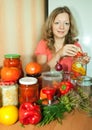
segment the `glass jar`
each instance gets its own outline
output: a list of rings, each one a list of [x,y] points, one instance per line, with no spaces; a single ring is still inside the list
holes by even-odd
[[[88,76],[80,76],[79,78],[78,76],[77,82],[77,86],[81,87],[86,94],[90,97],[91,96],[92,98],[92,77]]]
[[[20,55],[18,54],[7,54],[5,55],[4,56],[4,62],[3,63],[5,67],[15,67],[19,68],[21,72],[20,77],[23,77],[24,73],[23,75],[22,62],[20,58]]]
[[[21,78],[19,81],[19,85],[20,83],[19,88],[19,104],[21,104],[25,102],[32,102],[30,103],[36,102],[39,98],[39,89],[38,80],[36,78],[32,77],[23,77],[25,78]]]
[[[87,65],[84,59],[84,57],[82,53],[81,55],[75,56],[73,60],[72,66],[73,78],[75,79],[80,76],[85,76],[86,74]]]
[[[0,105],[3,106],[13,105],[17,106],[18,104],[18,84],[14,82],[7,82],[3,81],[5,82],[1,81],[0,82]]]
[[[42,86],[42,80],[41,73],[37,73],[39,74],[26,74],[26,76],[31,77],[37,78],[38,80],[39,88],[39,92],[41,90]]]
[[[60,82],[62,81],[63,77],[61,73],[59,72],[53,71],[49,71],[47,72],[43,72],[42,75],[42,88],[47,86],[54,87],[54,85],[56,85]]]
[[[67,81],[71,82],[74,86],[75,88],[76,86],[77,79],[74,79],[74,74],[72,72],[64,71],[63,74],[63,81]]]

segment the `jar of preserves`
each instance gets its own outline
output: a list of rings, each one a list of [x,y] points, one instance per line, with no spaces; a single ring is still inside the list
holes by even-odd
[[[14,82],[9,81],[11,82],[8,81],[0,81],[0,105],[3,106],[13,105],[17,106],[18,104],[18,84]]]
[[[31,77],[24,77],[20,79],[19,80],[19,104],[21,104],[25,102],[32,102],[30,103],[36,102],[39,98],[39,87],[37,78]]]
[[[33,77],[38,79],[39,88],[39,92],[41,90],[42,86],[42,80],[41,73],[37,73],[39,74],[26,74],[27,77]]]
[[[4,57],[4,66],[7,67],[15,67],[19,68],[20,72],[20,77],[23,77],[24,73],[23,75],[22,62],[20,58],[20,55],[18,54],[5,54]]]
[[[79,53],[74,57],[72,65],[73,78],[75,79],[80,76],[85,76],[86,74],[87,65],[84,59],[84,57],[83,53]]]
[[[83,90],[87,95],[88,96],[92,98],[92,77],[88,76],[79,76],[77,79],[77,86],[81,87]]]

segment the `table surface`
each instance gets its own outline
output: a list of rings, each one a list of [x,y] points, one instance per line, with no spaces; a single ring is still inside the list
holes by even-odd
[[[25,127],[21,127],[21,125],[19,121],[12,125],[8,126],[7,126],[0,124],[0,129],[3,130],[92,130],[92,117],[88,117],[88,115],[84,114],[86,113],[80,112],[77,110],[69,114],[65,115],[64,120],[63,118],[62,124],[60,124],[56,121],[54,121],[49,124],[42,127],[40,127],[32,125],[26,125]]]

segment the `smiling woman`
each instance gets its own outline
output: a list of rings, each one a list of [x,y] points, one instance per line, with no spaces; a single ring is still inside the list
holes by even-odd
[[[88,12],[92,12],[92,7],[91,9],[92,1],[92,0],[85,0],[85,2],[81,1],[79,4],[77,0],[71,1],[71,2],[66,0],[62,0],[62,3],[61,0],[55,1],[48,0],[48,16],[52,11],[53,9],[59,6],[68,6],[71,10],[76,19],[76,21],[79,31],[79,35],[78,37],[81,44],[82,48],[85,52],[88,52],[88,54],[91,58],[92,54],[91,48],[92,44],[92,29],[90,28],[92,21],[92,17],[90,17],[90,13]],[[90,60],[90,62],[87,66],[87,75],[91,76],[92,78],[92,66],[91,68],[92,64],[92,60]]]
[[[37,62],[42,65],[43,70],[46,71],[49,69],[51,70],[55,70],[55,65],[56,67],[57,62],[62,65],[63,71],[66,71],[71,72],[72,64],[74,56],[78,54],[76,53],[80,52],[78,51],[82,52],[82,48],[80,43],[79,42],[77,38],[78,34],[78,32],[76,24],[75,19],[71,11],[68,6],[60,6],[56,8],[55,8],[48,17],[44,25],[42,32],[42,37],[37,46],[35,52]],[[87,53],[86,54],[84,57],[85,61],[88,63],[90,58]]]

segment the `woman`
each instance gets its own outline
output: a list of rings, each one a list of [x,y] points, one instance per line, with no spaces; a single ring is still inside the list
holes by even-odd
[[[62,66],[64,71],[71,71],[71,67],[73,59],[74,56],[80,51],[82,51],[81,46],[76,38],[78,34],[78,31],[77,31],[75,22],[71,12],[69,8],[65,6],[63,7],[59,7],[53,10],[49,17],[48,18],[44,26],[43,35],[42,39],[38,44],[36,49],[35,52],[37,60],[37,62],[43,66],[43,71],[46,71],[51,69],[55,69],[55,65],[57,64],[58,61]],[[85,59],[87,63],[88,63],[90,59],[85,52]]]

